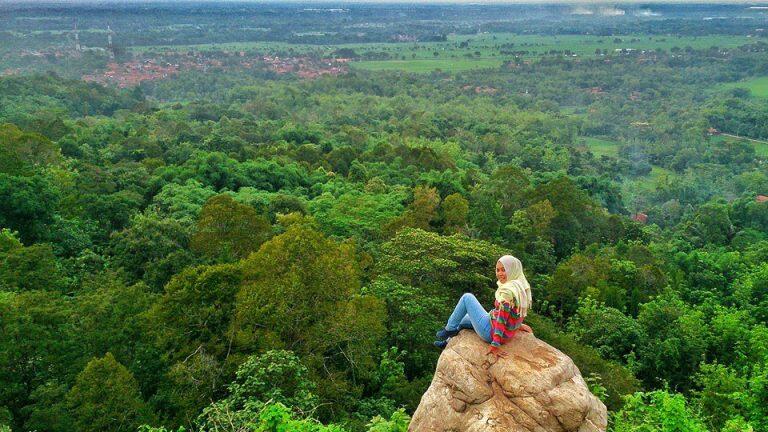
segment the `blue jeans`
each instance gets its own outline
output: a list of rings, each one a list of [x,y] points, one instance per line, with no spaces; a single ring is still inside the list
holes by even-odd
[[[463,294],[451,315],[445,327],[448,330],[453,330],[461,328],[473,328],[480,337],[487,342],[491,341],[490,335],[491,331],[491,326],[489,313],[482,306],[473,294],[469,293]]]

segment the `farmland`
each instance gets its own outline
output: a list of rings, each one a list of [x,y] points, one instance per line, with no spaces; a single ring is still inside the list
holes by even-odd
[[[725,84],[723,88],[743,88],[749,90],[751,96],[759,98],[768,98],[768,77],[759,77],[732,83]]]
[[[469,35],[449,35],[446,42],[411,42],[327,45],[309,44],[294,44],[282,42],[250,42],[165,46],[142,46],[130,48],[136,53],[179,51],[251,51],[267,55],[310,55],[320,57],[329,57],[342,53],[354,53],[356,61],[352,64],[353,68],[369,70],[401,70],[411,72],[429,72],[433,70],[456,71],[497,67],[505,61],[517,58],[530,59],[547,55],[563,55],[576,58],[611,54],[661,50],[670,51],[692,49],[733,48],[752,42],[750,38],[743,36],[642,36],[601,37],[588,35],[520,35],[508,33]]]

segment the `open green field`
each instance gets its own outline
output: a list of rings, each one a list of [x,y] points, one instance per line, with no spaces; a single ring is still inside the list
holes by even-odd
[[[755,145],[756,153],[761,156],[764,157],[768,158],[768,143],[755,143]]]
[[[559,53],[575,57],[594,57],[597,51],[610,54],[622,49],[649,50],[693,47],[697,49],[715,46],[723,48],[733,48],[752,42],[746,36],[704,36],[700,37],[654,36],[643,35],[614,37],[583,35],[520,35],[508,33],[485,33],[469,35],[450,35],[446,42],[411,42],[325,45],[301,44],[292,44],[280,42],[253,42],[171,46],[144,46],[130,48],[137,53],[152,51],[183,51],[196,50],[255,51],[263,54],[332,56],[335,51],[343,48],[353,50],[362,58],[352,66],[367,70],[400,70],[416,72],[428,72],[433,70],[458,71],[479,68],[495,67],[517,55],[529,58],[548,54]]]
[[[450,71],[462,71],[475,69],[492,68],[497,68],[503,63],[499,60],[487,59],[476,59],[472,60],[464,59],[417,59],[415,60],[395,60],[373,61],[363,61],[351,63],[351,66],[356,69],[375,70],[398,70],[411,72],[424,73],[437,70]]]
[[[610,156],[617,156],[620,143],[614,141],[603,139],[591,137],[584,137],[579,140],[590,149],[595,156],[599,157],[603,155]]]
[[[768,158],[768,141],[764,141],[752,139],[744,138],[739,138],[732,136],[720,135],[711,138],[712,142],[735,141],[745,141],[753,145],[755,149],[756,155],[763,157]]]
[[[652,165],[652,170],[648,176],[634,178],[625,182],[624,189],[626,193],[637,193],[644,194],[652,192],[660,185],[672,182],[677,178],[677,174],[670,170],[658,166]]]
[[[752,96],[760,98],[768,98],[768,76],[731,83],[725,84],[723,88],[745,88],[749,90]]]

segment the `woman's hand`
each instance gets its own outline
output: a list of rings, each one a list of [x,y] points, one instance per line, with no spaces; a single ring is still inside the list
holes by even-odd
[[[497,359],[501,357],[503,358],[507,358],[508,357],[508,353],[504,351],[493,345],[491,345],[487,354],[493,354]]]

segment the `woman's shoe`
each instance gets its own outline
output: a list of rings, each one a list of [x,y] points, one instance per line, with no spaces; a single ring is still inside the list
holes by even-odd
[[[434,341],[433,344],[437,347],[441,349],[443,349],[447,346],[448,342],[447,340],[443,340],[441,341]]]
[[[444,340],[448,338],[456,335],[459,333],[460,329],[452,330],[448,330],[444,328],[443,328],[436,333],[436,337],[440,340]]]

